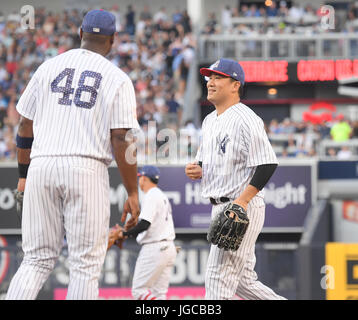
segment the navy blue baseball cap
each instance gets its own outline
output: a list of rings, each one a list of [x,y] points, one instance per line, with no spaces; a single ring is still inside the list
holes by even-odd
[[[160,176],[160,172],[158,168],[154,166],[146,165],[147,166],[143,166],[141,170],[138,172],[138,176],[145,176],[156,181],[158,181]]]
[[[244,85],[245,81],[245,76],[244,71],[242,67],[237,61],[229,59],[223,58],[219,60],[218,60],[208,68],[202,68],[201,67],[200,72],[203,76],[208,77],[213,73],[216,73],[225,76],[230,77],[238,81],[240,81],[241,85]]]
[[[101,9],[97,10],[92,10],[87,13],[84,18],[81,26],[83,31],[89,33],[107,35],[112,35],[115,33],[116,29],[115,16],[111,13],[107,11]]]

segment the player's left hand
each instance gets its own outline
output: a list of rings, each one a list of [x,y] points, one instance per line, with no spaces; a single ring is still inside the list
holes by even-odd
[[[246,211],[247,211],[248,204],[249,203],[245,201],[240,199],[241,198],[236,199],[232,202],[240,206]]]

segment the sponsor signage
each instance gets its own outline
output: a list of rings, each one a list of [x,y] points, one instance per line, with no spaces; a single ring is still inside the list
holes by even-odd
[[[351,60],[349,59],[343,59],[339,60],[301,60],[296,63],[289,63],[285,60],[269,61],[239,61],[245,72],[245,82],[278,82],[285,83],[290,81],[297,82],[311,82],[334,81],[348,79],[354,77],[358,77],[358,59]]]
[[[358,244],[354,243],[326,243],[326,272],[327,270],[326,279],[326,296],[327,300],[358,300]]]
[[[312,203],[313,190],[312,185],[312,164],[286,165],[279,166],[265,188],[266,215],[264,228],[302,228],[305,217]],[[193,181],[186,177],[184,171],[184,166],[160,166],[161,174],[159,185],[167,195],[172,205],[174,222],[177,232],[206,232],[210,222],[211,206],[209,200],[201,197],[200,181]],[[0,230],[16,230],[20,231],[20,220],[16,212],[12,189],[17,183],[17,168],[0,168],[1,175],[7,178],[0,181]],[[119,224],[124,203],[127,197],[126,191],[121,182],[120,175],[116,167],[109,167],[109,173],[110,179],[111,225]],[[140,190],[140,201],[144,197]]]

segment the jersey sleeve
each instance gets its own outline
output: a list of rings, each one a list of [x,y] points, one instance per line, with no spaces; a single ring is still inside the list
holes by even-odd
[[[135,129],[139,129],[139,125],[137,120],[136,109],[136,100],[134,88],[131,81],[128,77],[120,86],[117,90],[115,97],[112,115],[111,122],[111,129],[124,128]]]
[[[147,193],[144,199],[139,218],[142,219],[144,219],[151,223],[153,222],[156,210],[156,199],[149,193],[148,195]]]
[[[254,167],[259,165],[268,164],[276,164],[278,163],[276,155],[272,147],[265,130],[263,122],[260,118],[255,119],[255,120],[243,123],[241,127],[241,134],[243,138],[243,148],[247,156],[247,167]]]
[[[28,119],[33,120],[36,112],[36,106],[38,98],[39,90],[40,90],[39,77],[39,71],[37,70],[34,74],[31,79],[27,85],[16,106],[16,110],[17,110],[19,114]]]
[[[195,158],[195,162],[197,162],[195,163],[202,162],[202,141],[201,139]]]

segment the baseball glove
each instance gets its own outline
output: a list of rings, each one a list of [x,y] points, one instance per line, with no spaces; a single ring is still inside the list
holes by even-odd
[[[207,236],[207,240],[221,249],[234,251],[238,250],[238,249],[247,230],[249,224],[249,220],[246,211],[242,207],[238,205],[233,203],[229,203],[222,212],[218,213],[211,223],[209,229]]]
[[[113,245],[117,245],[120,248],[122,248],[123,241],[124,241],[122,232],[125,230],[117,224],[110,230],[108,238],[108,243],[107,250],[111,248]]]
[[[16,203],[16,208],[18,215],[20,219],[21,220],[23,204],[24,192],[22,191],[18,191],[16,188],[13,192],[15,201]]]

